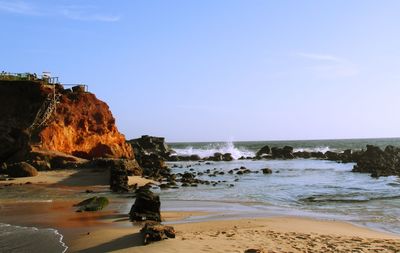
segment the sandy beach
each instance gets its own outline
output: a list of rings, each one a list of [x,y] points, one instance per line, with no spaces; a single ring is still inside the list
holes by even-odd
[[[252,219],[210,220],[203,222],[187,222],[189,217],[206,215],[204,212],[162,212],[163,220],[174,226],[178,237],[143,246],[140,232],[141,224],[131,223],[126,213],[122,213],[115,208],[122,199],[110,199],[115,204],[99,212],[91,212],[77,213],[73,206],[78,200],[71,199],[67,200],[58,199],[50,202],[27,202],[11,203],[3,200],[0,212],[3,222],[8,222],[14,224],[44,228],[49,227],[58,229],[64,236],[64,241],[69,247],[68,252],[222,252],[243,252],[248,249],[256,249],[262,252],[398,252],[400,248],[400,236],[387,233],[379,232],[338,221],[327,221],[297,217],[272,217]],[[105,188],[107,173],[100,171],[84,171],[67,170],[61,171],[40,172],[39,176],[32,178],[16,179],[13,183],[23,184],[28,181],[47,187],[53,187],[76,189],[95,187]],[[131,177],[131,183],[144,183],[149,181],[139,177]],[[35,185],[23,185],[20,187],[35,187]],[[90,179],[87,184],[88,175]]]
[[[70,250],[74,252],[202,252],[243,252],[248,249],[258,249],[262,252],[397,252],[400,248],[400,237],[392,235],[381,233],[340,222],[333,222],[287,217],[278,217],[280,218],[247,219],[224,221],[213,221],[198,223],[180,224],[174,226],[177,231],[177,238],[164,241],[141,247],[141,238],[139,232],[139,227],[129,228],[104,228],[81,236],[72,242]]]

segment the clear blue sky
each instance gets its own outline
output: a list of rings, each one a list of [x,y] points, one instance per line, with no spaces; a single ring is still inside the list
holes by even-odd
[[[129,139],[145,134],[164,136],[170,141],[252,140],[390,137],[400,136],[400,1],[335,0],[331,1],[202,0],[196,1],[151,0],[133,1],[128,0],[110,1],[89,0],[51,1],[0,1],[1,45],[0,70],[15,72],[35,72],[50,71],[67,83],[87,83],[91,91],[108,103],[116,119],[118,127]]]

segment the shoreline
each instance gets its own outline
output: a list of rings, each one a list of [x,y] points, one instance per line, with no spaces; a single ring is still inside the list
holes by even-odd
[[[72,170],[41,172],[36,178],[21,178],[8,182],[0,182],[0,186],[9,183],[14,183],[18,189],[32,191],[32,195],[25,198],[18,198],[19,202],[14,198],[0,200],[0,222],[18,226],[54,229],[63,236],[63,241],[68,248],[68,252],[148,252],[244,252],[247,248],[269,249],[263,252],[347,252],[351,249],[360,248],[361,252],[396,252],[400,247],[400,235],[381,231],[373,228],[338,220],[333,218],[324,219],[315,215],[288,215],[273,206],[267,206],[254,212],[257,208],[257,203],[246,203],[230,201],[176,200],[169,198],[161,199],[163,223],[174,226],[178,237],[144,246],[141,245],[140,223],[130,223],[127,213],[135,200],[128,195],[114,195],[110,193],[106,184],[108,175],[105,171],[88,170]],[[110,205],[101,211],[77,213],[73,205],[85,198],[97,195],[106,194],[110,199]],[[144,184],[149,181],[138,177],[130,177],[130,183]],[[44,190],[56,195],[49,195],[49,199],[40,199],[42,194],[34,190]],[[93,189],[94,193],[84,194],[85,189]],[[32,182],[36,179],[34,183],[25,185],[26,182]],[[299,209],[292,212],[300,213]]]
[[[103,211],[95,212],[76,213],[72,205],[74,201],[58,200],[44,204],[48,207],[38,207],[34,202],[28,203],[2,203],[10,208],[7,215],[2,208],[0,213],[2,218],[9,217],[19,220],[18,226],[23,226],[54,229],[63,236],[63,241],[68,248],[68,252],[104,252],[108,251],[123,252],[166,252],[244,252],[245,247],[262,249],[271,247],[276,250],[270,252],[304,252],[300,246],[311,244],[318,248],[312,248],[313,250],[330,250],[323,245],[346,245],[350,248],[356,247],[375,246],[380,249],[387,244],[395,245],[396,249],[400,249],[400,235],[383,232],[337,220],[332,221],[306,217],[283,216],[248,218],[208,219],[206,218],[202,221],[193,221],[189,219],[217,215],[219,214],[214,212],[186,211],[162,211],[163,223],[174,226],[177,233],[177,238],[154,243],[146,246],[141,246],[141,237],[139,233],[141,223],[130,223],[128,215],[115,208],[121,200],[112,200],[116,205]],[[310,243],[315,240],[320,240],[320,243]],[[40,221],[31,219],[33,217],[40,218]],[[194,248],[200,250],[194,251],[187,251]],[[382,252],[396,252],[394,251],[378,251]],[[224,250],[219,249],[222,244]],[[26,216],[27,210],[30,215]],[[43,213],[38,217],[39,212]],[[25,216],[25,220],[20,218]],[[238,251],[237,247],[242,247]]]

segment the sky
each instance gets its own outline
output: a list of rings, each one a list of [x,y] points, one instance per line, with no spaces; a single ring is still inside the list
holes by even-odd
[[[64,83],[83,83],[89,85],[89,90],[108,104],[116,120],[118,129],[129,139],[146,134],[166,137],[167,141],[288,140],[353,138],[400,137],[400,129],[400,1],[338,0],[332,1],[306,0],[302,1],[232,0],[203,0],[199,1],[173,0],[120,0],[116,1],[94,0],[62,0],[56,1],[0,0],[1,48],[0,71],[15,72],[36,72],[49,71]]]

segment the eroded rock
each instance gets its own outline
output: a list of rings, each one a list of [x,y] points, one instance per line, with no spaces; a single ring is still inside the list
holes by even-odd
[[[168,226],[162,225],[157,222],[146,222],[144,226],[140,231],[143,237],[143,244],[146,245],[152,242],[160,241],[166,239],[171,238],[175,238],[175,233],[176,233],[173,227],[172,226]]]
[[[144,220],[161,221],[160,208],[161,205],[159,196],[154,194],[149,188],[149,186],[144,186],[137,189],[136,194],[136,199],[134,204],[133,204],[129,213],[130,219],[132,221],[142,221]]]
[[[19,162],[21,163],[16,163],[7,165],[7,174],[11,177],[30,177],[37,176],[38,174],[38,172],[35,167],[25,162]]]
[[[73,206],[79,207],[78,208],[77,212],[90,211],[97,211],[101,210],[106,207],[109,203],[109,200],[105,197],[94,197],[87,199]]]

